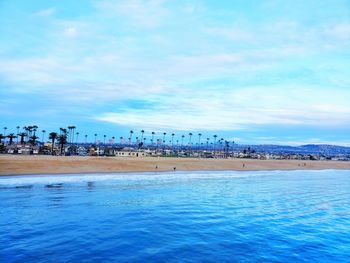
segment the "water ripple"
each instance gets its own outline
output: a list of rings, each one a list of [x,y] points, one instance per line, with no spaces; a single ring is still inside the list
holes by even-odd
[[[170,262],[315,262],[350,262],[350,171],[337,171],[329,171],[194,172],[126,174],[44,176],[32,177],[5,177],[0,179],[0,262],[99,262],[104,261],[131,262],[135,261]]]

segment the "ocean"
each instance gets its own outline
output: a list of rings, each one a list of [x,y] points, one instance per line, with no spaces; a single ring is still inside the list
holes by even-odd
[[[8,176],[0,177],[0,262],[222,262],[350,262],[350,171],[323,170],[319,171],[273,171],[245,172],[229,171],[153,173],[135,173],[68,175]]]

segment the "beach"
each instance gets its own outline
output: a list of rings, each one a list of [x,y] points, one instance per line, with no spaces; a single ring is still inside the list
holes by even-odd
[[[293,160],[267,160],[245,159],[205,159],[191,158],[159,157],[139,157],[135,158],[123,157],[105,157],[71,156],[47,156],[39,155],[35,156],[5,155],[0,155],[0,175],[49,174],[88,173],[128,172],[172,171],[174,171],[174,167],[179,171],[187,171],[240,170],[252,171],[265,170],[298,170],[302,169],[311,170],[334,169],[350,169],[350,162],[336,161],[315,161]]]

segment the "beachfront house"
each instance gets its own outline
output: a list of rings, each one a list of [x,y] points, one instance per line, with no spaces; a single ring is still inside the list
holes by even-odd
[[[124,150],[120,150],[115,152],[115,156],[120,157],[143,157],[147,156],[147,153],[143,151],[130,151]]]

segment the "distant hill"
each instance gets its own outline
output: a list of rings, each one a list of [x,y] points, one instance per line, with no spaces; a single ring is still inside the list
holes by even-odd
[[[292,153],[299,154],[313,154],[336,155],[350,155],[350,147],[331,145],[327,145],[321,144],[323,145],[313,144],[306,144],[308,145],[294,146],[272,145],[234,145],[231,149],[238,150],[245,150],[249,149],[252,151],[266,153],[285,153],[294,154]]]

